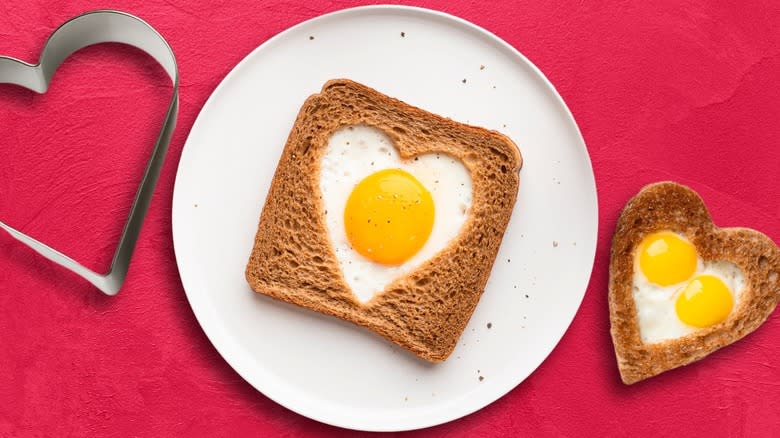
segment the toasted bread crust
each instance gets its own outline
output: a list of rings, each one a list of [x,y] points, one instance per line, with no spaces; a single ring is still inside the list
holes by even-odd
[[[774,242],[762,233],[748,228],[719,228],[714,225],[703,201],[693,190],[672,182],[661,182],[646,186],[626,204],[621,214],[613,237],[610,265],[609,298],[611,330],[619,371],[624,383],[631,384],[701,359],[716,350],[737,341],[759,327],[774,310],[780,298],[780,250]],[[745,277],[745,288],[736,309],[727,320],[684,337],[653,344],[644,344],[640,337],[635,303],[632,295],[635,250],[646,234],[662,230],[670,230],[684,234],[695,245],[702,260],[726,260],[738,265]]]
[[[517,196],[522,158],[516,146],[509,138],[496,132],[455,122],[411,106],[350,80],[340,79],[327,82],[320,93],[309,97],[300,110],[281,157],[261,215],[253,249],[246,270],[246,279],[253,290],[271,297],[346,320],[367,328],[429,361],[440,362],[449,356],[472,314],[483,291]],[[430,152],[443,152],[460,159],[469,171],[473,182],[473,201],[469,217],[457,237],[439,253],[408,274],[394,281],[367,303],[357,301],[344,279],[329,239],[319,185],[320,162],[332,133],[343,126],[365,124],[381,130],[392,139],[403,159]]]

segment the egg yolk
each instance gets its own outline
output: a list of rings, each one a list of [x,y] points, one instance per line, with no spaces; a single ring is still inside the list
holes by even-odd
[[[432,230],[434,221],[434,204],[431,194],[414,176],[400,169],[385,169],[370,175],[357,184],[348,198],[344,213],[344,221],[347,236],[353,248],[362,255],[379,263],[391,265],[401,264],[419,251],[428,239]]]
[[[639,249],[639,266],[643,273],[650,282],[663,286],[667,286],[679,283],[688,279],[694,274],[697,266],[697,253],[695,248],[689,241],[670,231],[663,231],[647,235],[641,243]]]
[[[701,275],[690,281],[682,290],[676,302],[676,312],[680,320],[689,325],[699,328],[709,327],[726,319],[732,310],[733,300],[730,290],[720,278],[712,275]]]

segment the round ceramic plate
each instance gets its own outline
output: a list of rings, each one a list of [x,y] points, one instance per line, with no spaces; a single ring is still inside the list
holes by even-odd
[[[180,161],[173,202],[173,235],[178,266],[189,302],[203,329],[225,360],[248,382],[271,399],[303,415],[333,425],[362,430],[409,430],[447,422],[487,406],[519,384],[548,356],[570,324],[582,300],[591,273],[597,237],[597,199],[593,173],[585,145],[572,116],[554,88],[531,62],[502,40],[479,27],[443,13],[409,7],[379,6],[343,10],[302,23],[267,41],[236,66],[210,97],[192,128]],[[451,357],[442,364],[430,365],[362,328],[253,293],[243,278],[257,224],[279,157],[300,105],[330,78],[350,78],[416,106],[452,119],[500,131],[518,143],[524,158],[518,199],[484,294]]]

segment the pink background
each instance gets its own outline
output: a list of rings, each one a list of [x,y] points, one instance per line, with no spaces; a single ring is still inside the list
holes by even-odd
[[[591,154],[599,189],[600,237],[592,280],[579,313],[558,347],[533,375],[499,401],[458,421],[408,435],[419,436],[666,436],[685,431],[694,436],[767,436],[780,429],[780,316],[774,315],[758,332],[696,364],[630,387],[620,384],[608,331],[607,274],[610,237],[622,204],[645,183],[673,178],[700,191],[719,226],[751,226],[780,241],[780,4],[775,0],[743,2],[678,1],[562,1],[494,2],[437,0],[414,3],[461,16],[497,34],[529,57],[554,83],[576,117]],[[83,11],[108,7],[122,9],[148,20],[169,40],[178,58],[182,77],[180,121],[123,292],[111,299],[0,233],[0,436],[149,436],[188,435],[340,436],[353,434],[300,416],[272,402],[247,384],[222,360],[197,325],[178,278],[171,240],[171,198],[177,163],[188,132],[202,104],[231,67],[266,39],[290,26],[323,13],[361,4],[355,1],[311,1],[306,7],[291,1],[72,1],[46,7],[42,2],[0,1],[0,52],[34,62],[47,36],[61,22]],[[42,96],[14,87],[0,85],[0,218],[98,269],[106,269],[170,94],[168,78],[152,60],[126,47],[98,46],[77,54],[58,70],[49,93]]]

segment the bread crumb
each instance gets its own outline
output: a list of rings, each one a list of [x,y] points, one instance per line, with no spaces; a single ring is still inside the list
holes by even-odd
[[[492,323],[490,322],[487,323],[487,328],[490,329],[492,328]]]
[[[309,36],[309,40],[314,40],[314,36]]]
[[[557,241],[553,241],[553,247],[558,247],[558,243]]]
[[[400,35],[403,39],[405,36],[405,32],[402,31],[400,34]]]

